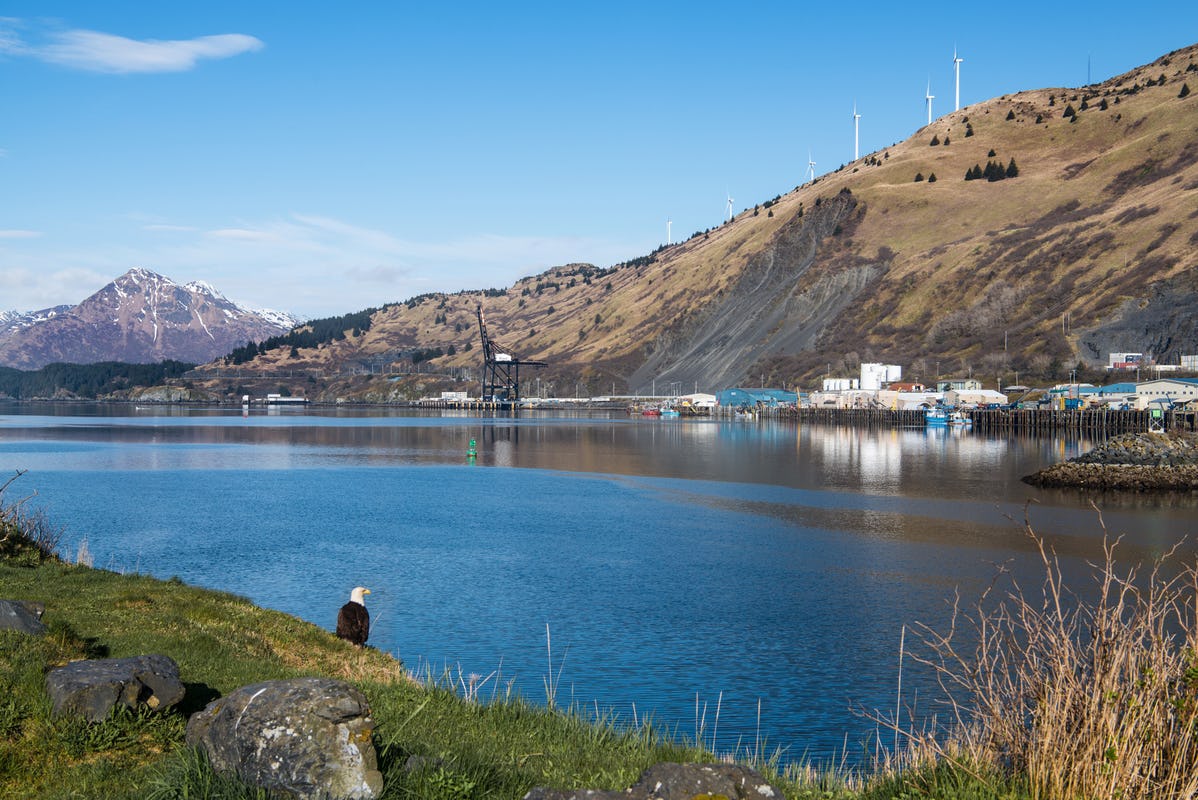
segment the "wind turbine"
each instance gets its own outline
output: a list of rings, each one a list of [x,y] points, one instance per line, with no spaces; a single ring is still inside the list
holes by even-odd
[[[930,126],[932,120],[932,101],[935,97],[930,94],[930,79],[925,93],[925,97],[927,109],[927,121]]]
[[[667,244],[672,246],[672,220],[668,218],[667,221]]]
[[[859,159],[859,120],[861,115],[857,111],[856,106],[854,101],[852,118],[854,122],[854,160]]]
[[[957,55],[956,47],[954,45],[954,55],[953,59],[955,76],[955,110],[959,110],[960,106],[960,63],[964,60]]]
[[[809,148],[808,175],[808,182],[813,182],[814,178],[814,168],[816,163],[813,159],[812,161],[811,152]]]
[[[727,198],[727,220],[730,221],[733,219],[733,206],[734,200],[728,193]]]

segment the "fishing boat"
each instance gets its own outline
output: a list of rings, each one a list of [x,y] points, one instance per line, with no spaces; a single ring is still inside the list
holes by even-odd
[[[926,411],[925,419],[927,427],[938,427],[947,426],[949,418],[949,414],[945,409],[939,408],[931,408]]]
[[[660,415],[663,419],[666,418],[676,418],[680,417],[680,412],[677,410],[671,408],[661,409]]]
[[[962,411],[954,411],[948,415],[947,423],[950,427],[967,428],[972,427],[972,419]]]

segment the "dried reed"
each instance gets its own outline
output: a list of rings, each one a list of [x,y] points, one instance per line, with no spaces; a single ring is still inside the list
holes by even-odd
[[[1198,795],[1198,630],[1198,569],[1192,564],[1176,564],[1176,547],[1154,562],[1146,575],[1116,563],[1116,546],[1104,533],[1103,561],[1094,567],[1094,586],[1086,593],[1067,588],[1057,556],[1025,520],[1024,530],[1037,549],[1045,578],[1038,590],[1026,591],[1004,570],[972,609],[963,609],[958,599],[947,633],[917,625],[928,654],[908,656],[934,669],[947,699],[952,726],[946,734],[909,732],[908,764],[948,763],[979,777],[996,774],[1026,782],[1033,798],[1190,798]]]

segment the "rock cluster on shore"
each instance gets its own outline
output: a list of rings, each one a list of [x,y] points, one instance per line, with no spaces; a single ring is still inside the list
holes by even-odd
[[[1198,491],[1198,434],[1174,432],[1170,433],[1137,433],[1118,436],[1073,459],[1050,466],[1024,478],[1024,482],[1039,487],[1060,487],[1128,491]]]

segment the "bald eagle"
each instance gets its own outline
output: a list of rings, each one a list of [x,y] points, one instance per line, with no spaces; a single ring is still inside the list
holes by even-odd
[[[364,604],[364,595],[371,593],[369,589],[359,586],[352,589],[350,601],[343,605],[338,614],[336,629],[337,636],[359,646],[364,645],[368,637],[370,625],[369,613]]]

